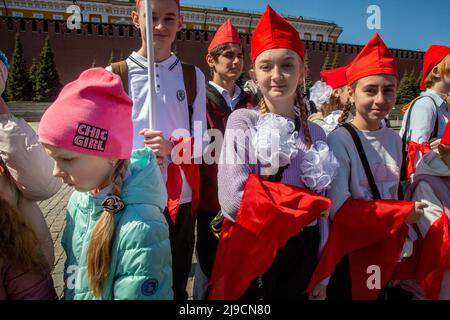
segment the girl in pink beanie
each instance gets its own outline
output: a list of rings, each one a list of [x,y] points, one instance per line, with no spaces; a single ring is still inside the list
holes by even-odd
[[[65,299],[172,299],[172,279],[170,243],[168,229],[163,213],[167,200],[166,190],[153,152],[149,149],[143,149],[132,152],[132,102],[125,93],[119,77],[99,67],[83,72],[77,80],[66,85],[57,99],[44,114],[39,127],[39,139],[50,156],[55,159],[54,175],[62,178],[64,182],[76,189],[68,203],[65,229],[62,241],[67,257],[64,272],[65,285],[64,292]]]

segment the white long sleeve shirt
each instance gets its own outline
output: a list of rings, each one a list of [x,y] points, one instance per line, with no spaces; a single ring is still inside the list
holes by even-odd
[[[433,132],[437,117],[438,122],[437,135],[440,138],[443,134],[446,126],[450,118],[450,107],[447,101],[446,101],[431,89],[428,89],[420,95],[425,97],[415,102],[410,119],[409,129],[406,133],[408,139],[421,144],[428,142]],[[406,121],[408,114],[411,110],[408,110],[403,117],[402,127],[400,131],[400,136],[402,136],[405,132]]]
[[[332,219],[342,205],[350,196],[355,199],[362,199],[373,200],[372,192],[356,147],[350,134],[345,128],[341,127],[330,133],[327,138],[327,142],[340,164],[337,177],[332,183],[331,189],[327,191],[327,196],[332,199],[333,205],[330,212]],[[397,194],[400,176],[400,166],[402,161],[401,140],[398,134],[389,128],[384,127],[375,131],[357,131],[360,138],[374,178],[382,199],[397,199]]]

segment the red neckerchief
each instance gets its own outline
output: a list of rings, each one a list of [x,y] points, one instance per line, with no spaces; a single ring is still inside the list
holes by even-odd
[[[168,199],[167,206],[171,219],[175,225],[176,217],[180,205],[182,189],[182,182],[181,169],[182,169],[189,184],[192,190],[191,214],[193,215],[196,211],[199,203],[200,193],[200,173],[198,164],[193,163],[191,156],[189,163],[174,164],[173,162],[168,165],[166,186],[168,194]],[[194,142],[194,138],[188,137],[190,138],[171,138],[171,140],[174,144],[176,146],[181,144],[184,145],[179,156],[183,157],[184,151],[190,149],[190,155],[193,155]]]
[[[430,144],[428,143],[420,144],[410,140],[409,142],[408,140],[408,156],[406,162],[407,160],[407,174],[408,180],[415,171],[416,167],[415,164],[415,160],[418,153],[420,152],[422,157],[431,151]]]
[[[252,280],[266,272],[270,267],[275,259],[277,250],[284,246],[289,239],[298,234],[307,225],[319,217],[321,213],[331,206],[331,200],[307,190],[277,182],[262,180],[255,174],[250,174],[247,181],[235,223],[225,219],[223,225],[211,278],[209,284],[209,300],[235,300],[240,298],[248,288]]]
[[[307,290],[309,293],[321,281],[331,275],[342,258],[348,255],[349,259],[352,289],[352,298],[357,300],[364,299],[373,300],[377,298],[380,290],[368,287],[367,280],[371,274],[368,273],[369,267],[374,265],[379,267],[381,272],[381,290],[389,280],[390,281],[405,241],[408,229],[404,222],[414,207],[414,202],[391,200],[370,200],[349,198],[341,207],[336,214],[332,223],[327,243],[320,258]]]

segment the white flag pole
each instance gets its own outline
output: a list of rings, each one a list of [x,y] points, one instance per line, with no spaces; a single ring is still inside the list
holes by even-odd
[[[149,129],[154,131],[155,127],[155,115],[156,101],[155,82],[154,61],[153,36],[153,24],[152,13],[151,0],[145,0],[146,24],[146,42],[147,50],[148,72],[148,81],[149,89],[148,91],[150,104],[149,121]]]

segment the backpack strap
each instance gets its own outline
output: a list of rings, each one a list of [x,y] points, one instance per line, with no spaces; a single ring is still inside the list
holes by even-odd
[[[365,172],[367,178],[373,195],[375,200],[380,200],[381,196],[378,189],[372,172],[361,141],[354,127],[350,123],[346,123],[342,125],[351,135],[357,150]]]
[[[122,61],[111,63],[112,72],[117,75],[119,75],[122,81],[123,86],[124,90],[127,94],[128,96],[128,66],[126,60],[122,60]]]
[[[190,131],[192,132],[193,105],[196,98],[197,92],[197,87],[196,70],[194,65],[181,62],[182,69],[185,88],[188,106]]]
[[[435,102],[436,109],[437,107],[436,111],[437,110],[435,122],[433,132],[430,138],[430,140],[438,137],[438,127],[439,123],[438,119],[439,121],[438,111],[438,107]],[[434,103],[434,100],[433,101]]]
[[[231,108],[230,108],[222,95],[218,92],[216,88],[211,85],[212,84],[208,83],[206,85],[206,97],[225,112],[225,114],[229,114],[232,112]]]
[[[410,128],[410,125],[412,110],[416,102],[420,99],[426,97],[430,98],[433,102],[436,108],[436,118],[432,135],[429,139],[435,138],[437,137],[438,127],[438,106],[433,98],[429,96],[420,96],[418,97],[412,101],[411,105],[408,110],[407,118],[405,124],[405,130],[402,138],[403,142],[403,147],[405,150],[406,146],[407,138],[407,134]]]

